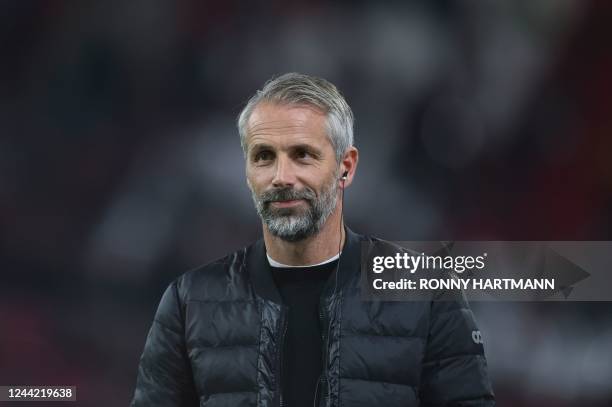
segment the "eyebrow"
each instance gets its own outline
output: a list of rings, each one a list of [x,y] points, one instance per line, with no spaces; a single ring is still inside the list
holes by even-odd
[[[312,145],[303,143],[298,143],[300,144],[291,145],[289,150],[297,150],[301,149],[313,152],[320,155],[322,152],[322,150]],[[274,146],[264,143],[256,143],[250,147],[249,152],[252,153],[257,152],[268,149],[271,150],[275,150]]]
[[[263,143],[256,143],[249,148],[249,153],[257,152],[268,149],[273,150],[273,148],[271,145]]]
[[[301,144],[292,145],[291,148],[293,150],[304,149],[302,150],[310,151],[318,155],[321,155],[322,151],[322,150],[317,147],[308,144],[300,143]]]

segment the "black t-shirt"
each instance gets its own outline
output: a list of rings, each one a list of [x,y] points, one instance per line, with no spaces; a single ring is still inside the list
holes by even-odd
[[[294,268],[271,267],[273,277],[284,303],[289,307],[288,322],[283,353],[282,378],[283,398],[287,407],[312,407],[317,383],[323,367],[322,354],[322,330],[319,319],[319,301],[322,290],[326,282],[337,266],[338,260],[317,266]]]

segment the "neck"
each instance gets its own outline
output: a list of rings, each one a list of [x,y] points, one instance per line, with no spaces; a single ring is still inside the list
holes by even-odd
[[[338,204],[321,229],[317,234],[296,242],[291,242],[283,240],[271,234],[265,225],[263,227],[263,233],[266,250],[269,256],[275,260],[281,263],[294,266],[301,266],[315,264],[322,262],[337,254],[339,250],[344,245],[345,235],[344,227],[341,227],[340,205]]]

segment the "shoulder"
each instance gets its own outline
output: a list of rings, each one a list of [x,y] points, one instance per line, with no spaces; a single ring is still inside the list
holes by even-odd
[[[213,261],[198,266],[185,272],[176,278],[171,284],[175,285],[178,296],[183,303],[193,300],[198,300],[217,299],[221,295],[227,291],[227,285],[231,284],[239,288],[244,288],[248,282],[248,277],[246,267],[246,262],[248,253],[256,243],[239,249]]]
[[[390,241],[374,235],[359,235],[361,239],[362,251],[364,250],[371,255],[375,254],[379,255],[388,254],[401,253],[418,254],[418,252],[409,246],[403,245],[399,242]]]

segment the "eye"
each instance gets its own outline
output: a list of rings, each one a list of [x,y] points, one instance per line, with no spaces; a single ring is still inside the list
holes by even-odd
[[[271,160],[273,158],[273,154],[271,151],[267,150],[261,150],[254,155],[253,160],[254,162],[267,161]]]
[[[313,156],[310,152],[304,149],[300,149],[296,151],[295,156],[298,159],[302,160],[312,158]]]

